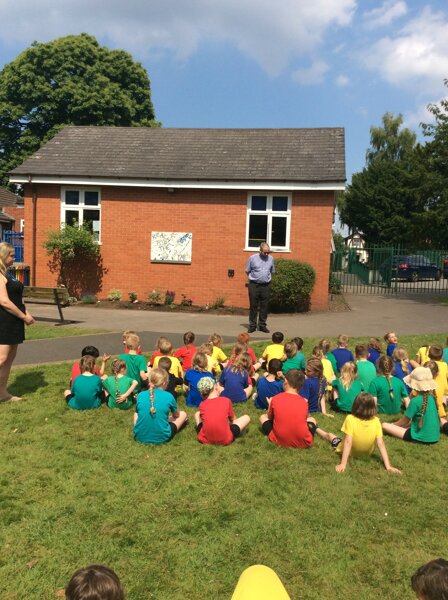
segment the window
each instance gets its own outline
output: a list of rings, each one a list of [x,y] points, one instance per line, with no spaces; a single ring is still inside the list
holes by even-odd
[[[62,192],[61,217],[61,223],[73,226],[77,224],[80,226],[86,225],[93,234],[96,241],[100,242],[101,207],[100,198],[100,193],[98,190],[86,189],[64,189]]]
[[[289,250],[291,206],[291,197],[287,195],[265,194],[249,195],[247,209],[246,246],[247,249],[258,248],[262,242],[267,242],[270,246],[272,250]]]

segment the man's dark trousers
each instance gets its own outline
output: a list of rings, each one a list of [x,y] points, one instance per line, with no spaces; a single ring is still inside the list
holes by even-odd
[[[268,314],[268,308],[270,292],[270,284],[268,283],[258,284],[253,282],[249,282],[248,286],[250,306],[249,319],[249,324],[250,328],[257,328],[257,315],[259,311],[258,323],[258,327],[266,327]]]

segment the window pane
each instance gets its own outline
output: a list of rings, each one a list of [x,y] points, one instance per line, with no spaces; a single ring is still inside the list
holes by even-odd
[[[251,210],[264,211],[266,210],[267,204],[267,197],[265,196],[252,196],[251,199]]]
[[[278,212],[283,211],[287,211],[288,209],[288,197],[286,196],[273,196],[272,205],[272,210]]]
[[[286,247],[286,234],[287,218],[283,217],[272,217],[272,226],[271,245],[274,247]]]
[[[267,215],[249,215],[249,234],[248,247],[258,247],[261,243],[266,241],[267,231]]]
[[[98,192],[96,191],[85,191],[84,198],[84,204],[88,206],[98,206],[99,202]]]
[[[79,212],[76,210],[66,210],[65,213],[65,223],[70,226],[74,226],[78,224],[79,222]]]
[[[95,240],[99,242],[100,222],[100,210],[84,210],[83,217],[83,223],[94,235]]]
[[[71,190],[67,190],[65,193],[65,203],[67,204],[74,205],[78,205],[79,203],[79,191]]]

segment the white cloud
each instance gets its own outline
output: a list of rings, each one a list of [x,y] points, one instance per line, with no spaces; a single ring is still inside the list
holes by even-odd
[[[363,15],[367,29],[373,29],[390,25],[394,20],[405,15],[408,9],[405,1],[401,0],[387,0],[380,6],[370,11],[366,11]]]
[[[443,82],[448,73],[448,18],[441,13],[435,13],[427,6],[419,16],[409,21],[398,33],[396,37],[384,37],[378,41],[364,54],[363,59],[365,66],[379,73],[383,79],[393,85],[404,87],[417,90],[420,95],[434,95],[440,92]]]
[[[337,86],[341,87],[345,87],[349,85],[350,81],[348,77],[344,75],[340,75],[336,77],[335,81]]]
[[[278,74],[296,57],[309,56],[320,44],[329,27],[342,27],[350,25],[358,0],[314,0],[310,2],[290,0],[275,3],[270,0],[186,0],[126,0],[38,0],[16,0],[12,2],[0,0],[0,40],[5,43],[22,42],[26,48],[32,40],[46,41],[69,34],[75,34],[84,31],[106,41],[110,46],[123,48],[132,52],[140,59],[145,58],[149,52],[170,51],[183,60],[191,56],[203,41],[222,41],[230,43],[257,62],[269,73]]]
[[[419,129],[421,123],[432,123],[434,120],[434,116],[428,109],[428,104],[439,104],[442,99],[448,100],[448,98],[444,98],[440,98],[435,100],[431,100],[426,103],[422,104],[414,111],[405,113],[404,117],[403,126],[416,130]]]
[[[303,85],[316,85],[321,83],[324,81],[324,77],[327,71],[329,70],[329,66],[325,62],[320,60],[315,60],[309,68],[300,68],[295,71],[292,75],[292,79],[296,82]]]

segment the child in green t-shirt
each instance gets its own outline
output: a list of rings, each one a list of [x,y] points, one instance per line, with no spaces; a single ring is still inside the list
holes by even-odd
[[[356,397],[364,389],[362,384],[358,378],[358,369],[354,362],[346,362],[342,367],[340,377],[332,382],[333,390],[333,399],[330,404],[335,411],[350,413],[352,410],[352,406]]]
[[[133,404],[134,395],[133,393],[137,386],[137,381],[127,376],[126,372],[127,372],[126,362],[121,359],[116,359],[112,362],[111,367],[112,375],[105,380],[103,380],[103,386],[108,396],[107,399],[108,408],[117,408],[122,410],[126,410],[131,408]]]
[[[376,376],[376,369],[374,365],[368,359],[369,355],[369,351],[367,345],[363,344],[359,344],[355,346],[355,354],[356,364],[358,372],[358,380],[362,383],[364,390],[368,390],[371,382]]]

